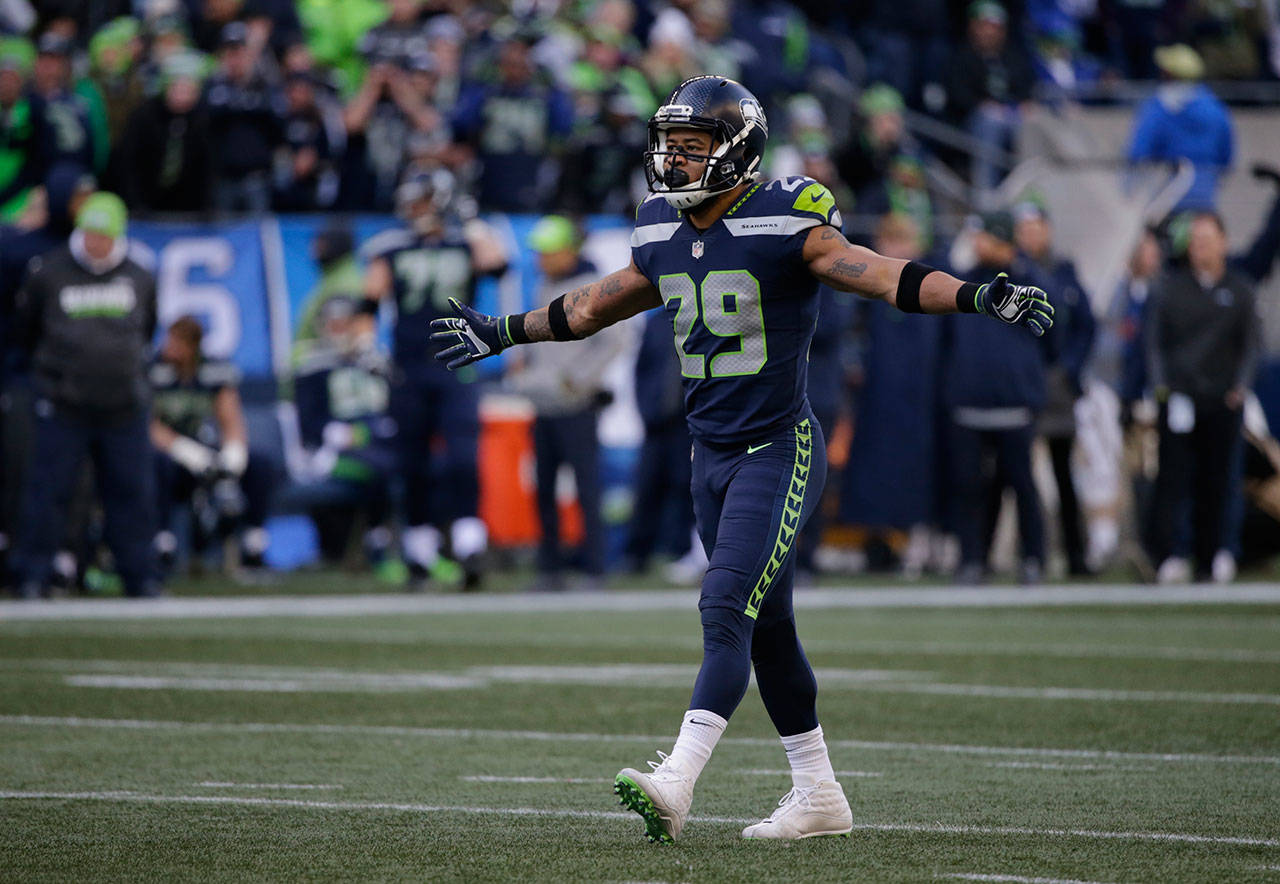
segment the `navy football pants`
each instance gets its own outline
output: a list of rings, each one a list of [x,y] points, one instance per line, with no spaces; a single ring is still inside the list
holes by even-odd
[[[479,431],[478,398],[475,385],[461,382],[449,372],[433,367],[406,367],[405,374],[393,387],[391,393],[391,412],[396,422],[401,474],[404,482],[405,520],[408,526],[433,524],[445,530],[455,519],[477,516],[478,506],[477,452]]]
[[[156,526],[153,470],[149,469],[151,449],[146,410],[122,417],[92,416],[59,411],[44,400],[37,403],[35,445],[28,469],[23,514],[15,557],[20,580],[44,587],[49,581],[52,558],[65,535],[68,506],[86,455],[92,459],[97,486],[105,513],[105,537],[128,595],[143,595],[153,592],[157,574],[152,543]]]
[[[704,656],[689,708],[708,710],[729,719],[745,693],[753,664],[763,703],[781,736],[807,732],[817,727],[816,681],[796,635],[792,603],[796,537],[821,497],[827,470],[824,439],[811,413],[795,426],[748,444],[722,448],[694,441],[692,492],[698,530],[709,558],[699,606],[702,615]]]

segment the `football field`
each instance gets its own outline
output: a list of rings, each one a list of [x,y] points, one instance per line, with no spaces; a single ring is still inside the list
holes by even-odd
[[[670,748],[701,656],[696,597],[691,591],[623,591],[568,595],[261,597],[0,607],[0,880],[364,880],[590,882],[949,881],[1072,882],[1280,881],[1280,591],[1273,587],[1175,590],[1081,587],[1058,590],[830,589],[797,592],[799,630],[820,680],[819,713],[856,821],[853,836],[788,844],[743,842],[739,829],[765,816],[790,786],[784,754],[752,686],[700,782],[684,837],[671,847],[646,843],[639,818],[621,811],[610,790],[613,774]]]

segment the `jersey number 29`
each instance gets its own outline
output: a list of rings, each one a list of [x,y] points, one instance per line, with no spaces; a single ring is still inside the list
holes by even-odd
[[[678,303],[674,321],[675,343],[684,376],[692,378],[716,378],[754,375],[761,370],[768,359],[759,281],[747,270],[707,272],[700,289],[687,273],[663,275],[659,279],[659,292],[665,304]],[[699,318],[706,330],[716,337],[738,339],[736,347],[715,353],[707,364],[707,354],[689,352],[689,342]]]

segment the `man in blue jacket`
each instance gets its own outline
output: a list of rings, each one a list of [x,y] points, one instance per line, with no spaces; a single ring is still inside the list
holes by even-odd
[[[942,400],[950,421],[947,462],[951,485],[951,523],[961,543],[961,561],[956,581],[970,583],[982,580],[986,569],[986,526],[995,513],[988,512],[996,483],[1012,488],[1016,494],[1022,559],[1018,578],[1025,583],[1037,582],[1042,576],[1045,557],[1044,525],[1040,499],[1032,476],[1031,451],[1038,416],[1046,401],[1044,347],[1025,329],[975,321],[965,316],[952,318],[942,373]],[[1041,283],[1034,267],[1018,256],[1014,240],[1012,215],[1005,210],[985,214],[974,242],[978,263],[970,275],[1006,273]]]
[[[1220,178],[1232,163],[1234,151],[1234,138],[1228,109],[1201,80],[1204,66],[1195,50],[1184,44],[1156,49],[1155,58],[1165,81],[1136,111],[1128,159],[1131,164],[1148,163],[1174,163],[1185,158],[1194,165],[1195,177],[1191,187],[1178,203],[1175,209],[1210,209],[1214,207]]]

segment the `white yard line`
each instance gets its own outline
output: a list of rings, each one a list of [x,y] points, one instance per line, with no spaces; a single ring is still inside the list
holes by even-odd
[[[76,673],[64,677],[64,683],[74,687],[153,690],[244,691],[277,693],[312,692],[371,692],[475,689],[498,683],[566,684],[594,686],[632,685],[645,686],[674,686],[687,684],[696,672],[696,666],[677,664],[534,665],[473,667],[457,672],[359,672],[301,667],[269,667],[182,663],[109,661],[108,668],[143,669],[145,673],[114,674]],[[1161,702],[1280,706],[1280,695],[1232,692],[1134,690],[1074,687],[961,684],[921,680],[932,673],[907,670],[818,669],[816,675],[826,690],[845,690],[1022,700],[1109,702]],[[95,668],[93,660],[74,668]]]
[[[482,680],[463,677],[453,677],[442,674],[426,674],[412,679],[367,677],[338,679],[326,678],[315,679],[213,678],[186,676],[143,676],[86,674],[65,676],[63,680],[65,684],[76,687],[153,690],[223,691],[281,693],[314,692],[376,692],[473,689],[485,686]]]
[[[211,781],[204,781],[194,784],[203,788],[225,788],[275,790],[340,790],[344,788],[341,784],[307,784],[285,783],[246,783]]]
[[[460,780],[468,782],[491,783],[536,784],[602,784],[614,782],[610,779],[604,778],[590,778],[519,776],[473,775],[459,776]]]
[[[1007,761],[1005,762],[987,762],[986,766],[996,768],[1066,771],[1088,771],[1099,770],[1112,771],[1135,770],[1150,770],[1154,768],[1095,764],[1082,764],[1047,762],[1042,763],[1028,762]]]
[[[297,733],[442,739],[502,739],[544,742],[643,743],[669,743],[670,735],[610,734],[488,729],[433,728],[412,726],[298,723],[231,722],[136,719],[107,719],[64,716],[0,715],[0,726],[173,731],[216,733]],[[1185,763],[1280,765],[1280,756],[1219,755],[1199,753],[1154,753],[1107,750],[850,740],[828,740],[828,746],[868,751],[915,752],[984,756],[1038,757]],[[720,744],[777,747],[777,738],[721,737]]]
[[[384,810],[417,813],[445,813],[605,819],[634,819],[635,815],[629,812],[515,807],[488,807],[386,802],[332,801],[234,796],[164,795],[120,791],[87,791],[69,792],[0,790],[0,800],[81,800],[164,804],[229,805],[300,808],[343,811]],[[853,825],[857,831],[900,832],[970,836],[1012,836],[1057,837],[1280,848],[1280,839],[1230,835],[1207,835],[1183,833],[1108,831],[1104,830],[900,823],[865,823]],[[757,822],[755,818],[693,817],[694,822],[737,826]]]
[[[936,877],[947,879],[982,882],[1010,882],[1010,884],[1103,884],[1103,882],[1086,881],[1077,879],[1065,879],[1042,877],[1033,877],[999,874],[961,873],[938,874]]]
[[[1165,691],[1054,687],[1027,687],[973,684],[931,683],[866,684],[858,685],[858,689],[878,692],[980,697],[999,699],[1074,700],[1096,702],[1161,702],[1260,705],[1280,705],[1280,695],[1270,694]]]
[[[128,600],[62,600],[50,602],[0,601],[0,621],[37,620],[113,620],[290,617],[350,617],[407,614],[605,612],[696,610],[697,590],[627,590],[549,594],[414,595],[406,594],[371,594],[344,596],[265,596],[222,598],[171,598]],[[1056,607],[1060,606],[1280,604],[1280,586],[1274,584],[1158,587],[1092,584],[1087,586],[906,588],[902,587],[805,589],[796,593],[795,606],[803,609],[876,608]]]

